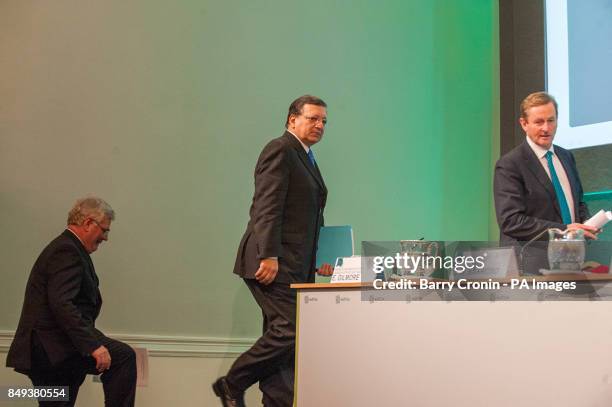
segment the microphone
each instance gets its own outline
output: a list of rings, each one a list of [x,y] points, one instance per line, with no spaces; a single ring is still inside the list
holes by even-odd
[[[533,242],[537,240],[541,237],[546,233],[550,231],[553,231],[561,233],[565,233],[569,230],[568,229],[561,231],[560,229],[556,228],[546,228],[541,232],[534,237],[521,247],[521,249],[519,253],[519,259],[521,271],[521,275],[525,273],[524,256],[525,249],[530,246]]]

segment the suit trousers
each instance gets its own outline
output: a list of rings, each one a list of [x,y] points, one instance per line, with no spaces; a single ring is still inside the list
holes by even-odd
[[[32,370],[27,373],[34,386],[69,386],[69,401],[62,402],[54,401],[39,401],[39,407],[71,407],[75,404],[79,389],[87,374],[97,374],[95,359],[90,356],[85,357],[77,355],[61,362],[55,366],[51,364],[43,347],[33,332]],[[108,349],[111,359],[111,367],[101,375],[105,397],[105,407],[133,407],[135,402],[136,380],[136,359],[134,350],[124,343],[104,336],[99,338],[102,344]]]
[[[294,371],[295,359],[296,307],[296,292],[288,284],[272,283],[266,286],[259,283],[253,279],[243,279],[262,311],[263,317],[263,333],[253,346],[239,357],[232,366],[226,377],[230,389],[239,392],[243,392],[254,383],[259,382],[259,387],[263,394],[263,405],[267,407],[278,406],[293,406]]]

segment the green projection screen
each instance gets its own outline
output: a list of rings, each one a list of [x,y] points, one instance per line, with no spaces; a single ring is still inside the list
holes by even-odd
[[[329,2],[111,1],[88,3],[64,0],[49,3],[15,0],[0,2],[0,176],[2,191],[0,196],[2,276],[0,330],[15,330],[27,275],[39,251],[63,229],[67,212],[75,198],[92,192],[108,200],[118,214],[109,239],[93,256],[105,301],[98,326],[110,333],[252,337],[260,331],[260,313],[245,286],[231,273],[238,241],[245,227],[253,186],[252,172],[260,150],[268,140],[281,134],[288,104],[304,92],[318,95],[328,103],[329,123],[324,140],[313,149],[329,190],[326,224],[352,224],[357,247],[362,240],[427,239],[489,239],[492,165],[497,155],[498,85],[497,1],[439,1]]]

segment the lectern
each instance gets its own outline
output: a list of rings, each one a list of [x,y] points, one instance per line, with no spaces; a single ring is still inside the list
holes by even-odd
[[[604,300],[592,301],[575,298],[537,301],[429,301],[408,296],[404,301],[381,301],[378,293],[363,283],[339,284],[298,284],[291,286],[298,290],[295,400],[298,407],[340,406],[489,407],[547,407],[612,406],[612,302]],[[610,275],[591,277],[593,290],[610,291]]]

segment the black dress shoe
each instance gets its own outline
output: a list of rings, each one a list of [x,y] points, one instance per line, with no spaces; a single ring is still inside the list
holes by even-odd
[[[212,386],[214,392],[221,400],[222,406],[227,407],[245,407],[244,397],[244,393],[234,394],[231,393],[225,377],[220,377]]]

